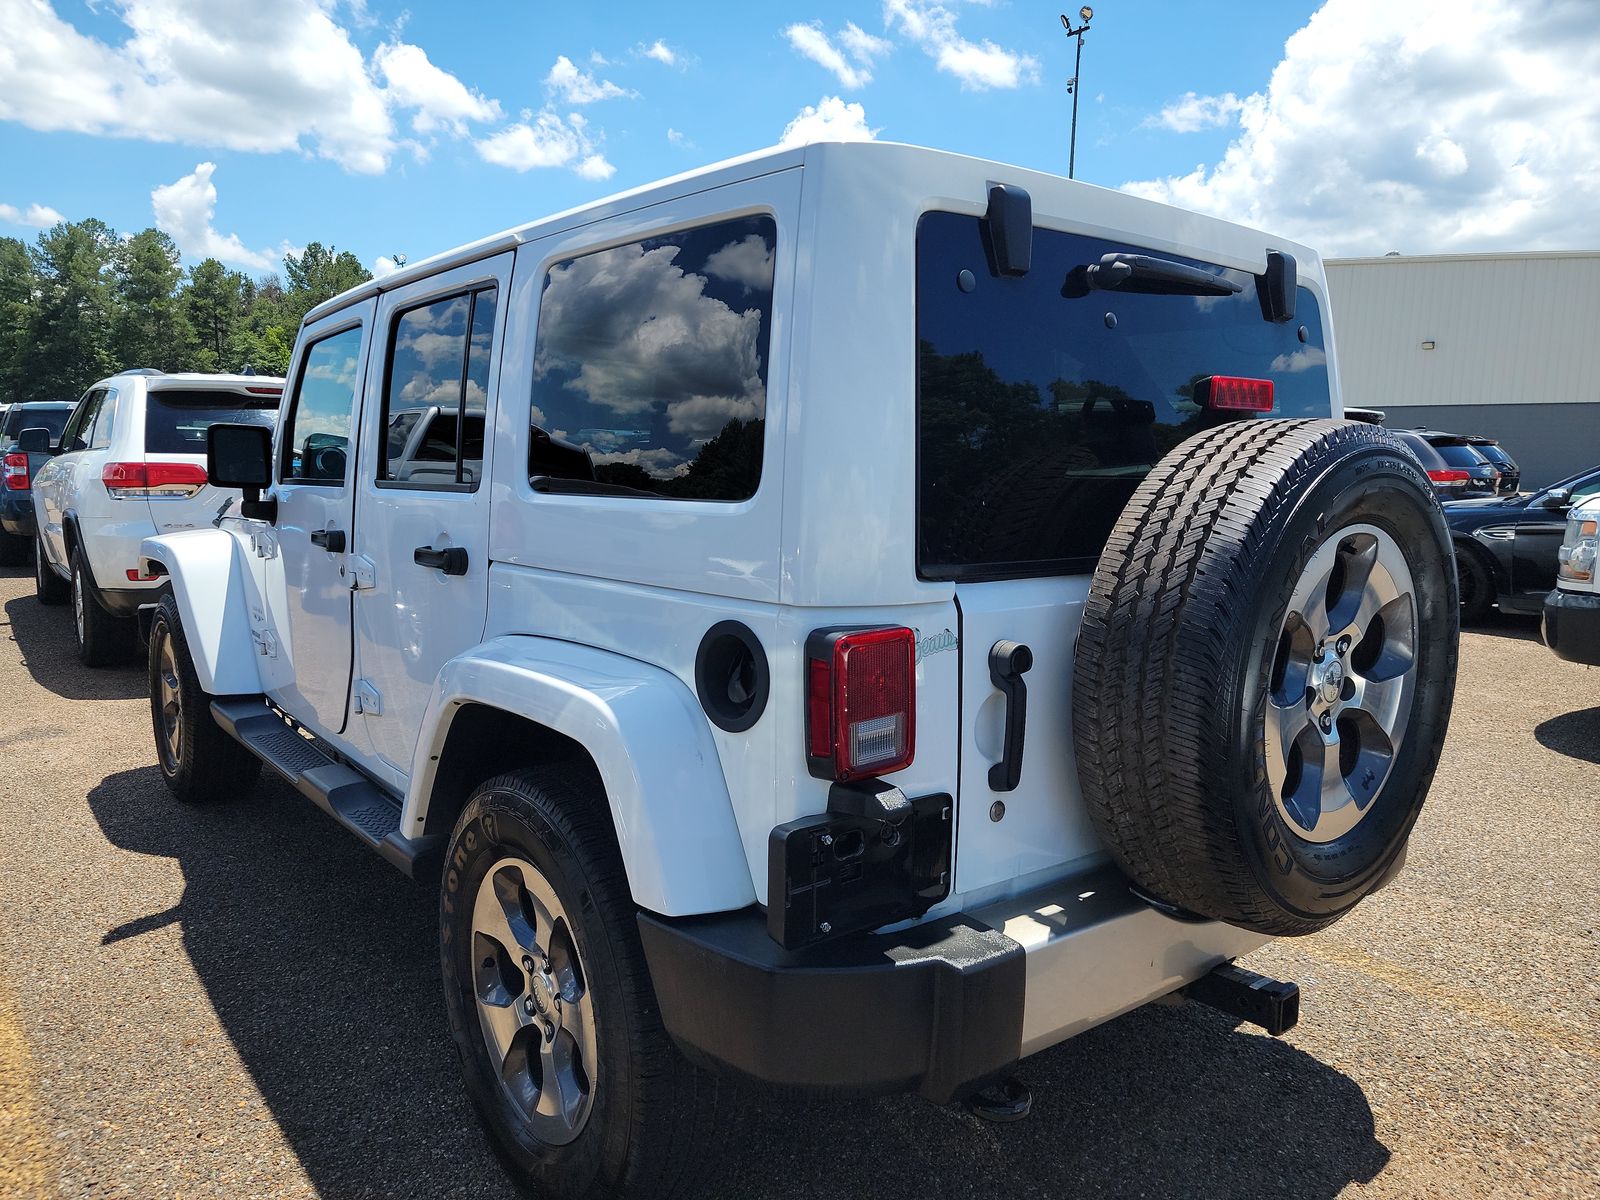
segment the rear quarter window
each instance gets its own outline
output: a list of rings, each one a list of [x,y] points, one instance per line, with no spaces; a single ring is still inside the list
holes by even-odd
[[[1275,383],[1274,417],[1327,417],[1332,411],[1322,318],[1313,292],[1299,288],[1294,321],[1278,325],[1263,319],[1253,275],[1123,243],[1036,228],[1031,271],[1019,278],[999,277],[990,267],[983,223],[976,217],[934,211],[923,216],[917,232],[918,482],[919,571],[923,578],[976,580],[1092,571],[1116,519],[1149,469],[1178,443],[1223,419],[1193,402],[1195,382],[1212,374],[1267,378]],[[1068,274],[1113,252],[1155,254],[1235,281],[1243,290],[1227,297],[1094,291],[1069,296]]]
[[[276,395],[254,398],[234,391],[168,390],[150,390],[146,396],[145,453],[205,455],[206,451],[206,430],[214,423],[243,423],[272,426],[280,398]]]

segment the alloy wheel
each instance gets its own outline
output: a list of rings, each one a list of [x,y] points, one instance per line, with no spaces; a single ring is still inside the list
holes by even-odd
[[[182,696],[170,632],[163,628],[159,633],[157,653],[157,673],[160,731],[159,749],[169,774],[177,769],[182,760]]]
[[[1411,712],[1416,679],[1417,604],[1411,570],[1394,537],[1374,525],[1349,525],[1326,539],[1310,559],[1290,599],[1274,660],[1264,728],[1267,771],[1278,810],[1295,834],[1313,843],[1328,843],[1351,832],[1370,811],[1401,748]]]

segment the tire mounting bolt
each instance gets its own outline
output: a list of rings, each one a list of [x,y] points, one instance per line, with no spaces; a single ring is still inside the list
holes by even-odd
[[[832,929],[831,923],[827,921],[822,921],[818,927],[820,932],[824,934],[830,933]]]
[[[524,1005],[525,1011],[529,1014],[533,1014],[535,1010],[535,1005],[533,999],[530,997],[525,1000]]]
[[[1337,644],[1337,653],[1342,656],[1348,652],[1351,642],[1351,638],[1347,635],[1340,638]]]
[[[1323,732],[1328,732],[1332,729],[1333,720],[1331,712],[1324,712],[1320,718],[1319,724]]]

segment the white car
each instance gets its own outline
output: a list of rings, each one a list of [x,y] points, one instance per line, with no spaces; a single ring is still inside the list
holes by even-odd
[[[1557,587],[1546,598],[1543,613],[1543,633],[1545,642],[1558,657],[1582,664],[1600,666],[1600,495],[1575,507],[1569,512],[1563,542],[1558,552]]]
[[[220,524],[146,539],[140,573],[172,580],[149,626],[152,721],[163,778],[181,802],[237,798],[263,762],[392,864],[438,887],[446,1009],[469,1092],[504,1162],[541,1196],[667,1195],[699,1182],[724,1074],[833,1095],[909,1091],[1001,1118],[1027,1109],[1017,1061],[1139,1005],[1182,991],[1280,1033],[1296,1020],[1298,992],[1232,964],[1271,937],[1321,930],[1395,875],[1437,761],[1453,688],[1458,608],[1448,529],[1420,464],[1380,427],[1342,421],[1324,270],[1314,251],[1228,223],[1015,167],[899,145],[786,148],[722,164],[490,237],[346,292],[306,315],[277,430],[215,426],[211,477],[246,493]]]
[[[212,525],[220,510],[238,494],[209,485],[205,470],[207,428],[218,422],[272,423],[284,387],[282,378],[248,375],[168,374],[139,369],[103,379],[87,390],[68,420],[50,460],[38,470],[31,484],[37,534],[35,570],[37,596],[44,604],[72,603],[78,652],[85,665],[103,666],[124,658],[133,645],[134,617],[140,605],[156,602],[167,581],[141,570],[140,545],[149,536]]]

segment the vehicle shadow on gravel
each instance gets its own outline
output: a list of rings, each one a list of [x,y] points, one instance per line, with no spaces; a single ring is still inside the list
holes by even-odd
[[[513,1197],[466,1102],[446,1028],[440,990],[434,898],[357,844],[287,786],[265,779],[249,796],[217,807],[185,809],[169,798],[154,767],[111,775],[89,793],[88,803],[108,839],[126,851],[175,859],[186,880],[181,903],[166,912],[107,912],[103,940],[112,943],[176,922],[194,970],[255,1085],[319,1194],[329,1197]],[[1224,1015],[1191,1006],[1141,1010],[1025,1062],[1022,1073],[1035,1092],[1033,1117],[1002,1127],[907,1097],[862,1101],[801,1102],[741,1087],[729,1144],[691,1194],[768,1200],[829,1197],[1218,1195],[1281,1194],[1327,1198],[1376,1176],[1388,1160],[1363,1093],[1350,1079],[1282,1041],[1238,1032]]]
[[[1541,619],[1538,615],[1518,613],[1504,613],[1494,608],[1481,621],[1461,623],[1462,632],[1486,634],[1514,640],[1541,642],[1540,627]]]
[[[148,684],[142,659],[132,648],[124,665],[97,670],[83,666],[77,656],[70,609],[63,607],[43,607],[31,592],[4,602],[5,630],[18,647],[25,667],[38,685],[67,700],[131,699],[148,696]]]
[[[1535,739],[1545,748],[1583,762],[1600,763],[1600,706],[1567,713],[1541,722],[1534,730]]]

